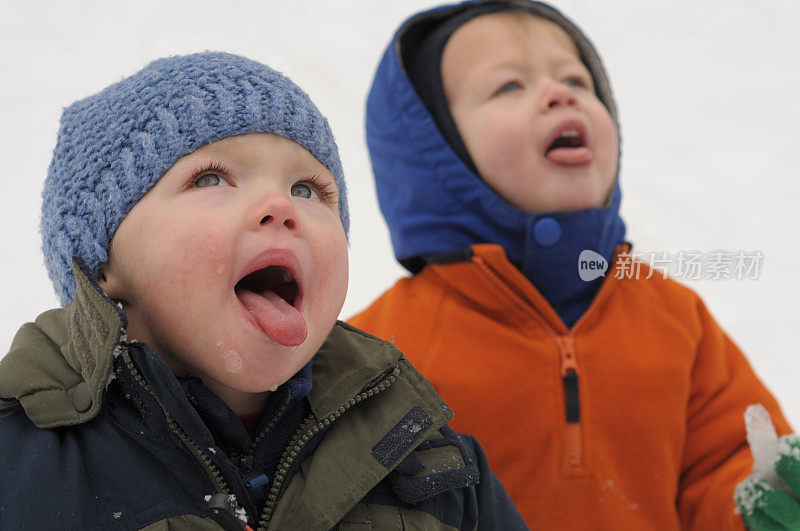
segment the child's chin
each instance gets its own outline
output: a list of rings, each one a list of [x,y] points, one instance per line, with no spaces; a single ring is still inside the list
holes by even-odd
[[[273,391],[278,387],[287,381],[299,371],[308,361],[303,362],[292,360],[298,362],[285,365],[276,370],[275,366],[263,367],[244,366],[239,373],[227,373],[220,376],[220,380],[227,386],[239,392],[256,394]]]
[[[572,211],[594,209],[605,206],[607,194],[602,194],[591,191],[587,191],[583,193],[574,194],[555,204],[557,206],[549,211]]]
[[[283,379],[279,378],[265,378],[261,379],[257,378],[247,378],[246,381],[236,380],[229,383],[228,387],[240,393],[253,394],[261,394],[274,391],[281,385],[290,378]]]

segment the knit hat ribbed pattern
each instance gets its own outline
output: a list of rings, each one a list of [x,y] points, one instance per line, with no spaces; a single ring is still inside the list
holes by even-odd
[[[125,215],[178,159],[209,143],[228,137],[254,132],[274,133],[294,141],[312,153],[334,176],[339,192],[339,214],[346,233],[350,230],[344,178],[336,144],[327,121],[307,95],[287,77],[260,63],[229,53],[206,52],[156,60],[138,72],[89,97],[74,103],[63,111],[55,149],[44,185],[41,226],[45,264],[61,304],[67,305],[74,297],[75,285],[71,270],[72,257],[81,258],[96,276],[107,259],[108,245]]]

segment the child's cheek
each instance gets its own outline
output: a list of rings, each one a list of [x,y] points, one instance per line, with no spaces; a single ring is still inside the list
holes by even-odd
[[[220,230],[200,224],[193,226],[188,224],[169,228],[155,228],[155,241],[161,248],[159,263],[154,265],[170,277],[169,281],[184,293],[196,293],[198,289],[208,289],[222,282],[227,282],[230,271],[230,238],[226,238]]]
[[[487,138],[482,147],[482,159],[489,173],[504,175],[508,178],[513,178],[520,163],[533,149],[531,138],[523,129],[515,124],[506,122],[495,123],[486,130]]]
[[[348,286],[349,262],[345,238],[342,236],[341,241],[336,241],[324,255],[320,258],[316,267],[318,271],[325,271],[329,274],[319,276],[324,279],[316,289],[321,290],[321,297],[323,301],[321,317],[323,321],[331,320],[331,324],[337,317],[343,305]]]
[[[491,108],[491,112],[485,112],[480,120],[474,124],[472,143],[475,147],[467,145],[472,154],[491,162],[492,166],[499,169],[508,163],[511,156],[515,161],[523,151],[531,149],[532,138],[532,124],[520,117],[520,112],[513,107],[497,105]]]
[[[592,146],[594,157],[594,166],[595,176],[594,195],[589,204],[593,206],[600,206],[604,204],[615,185],[619,161],[619,139],[616,127],[605,109],[598,102],[592,118]]]

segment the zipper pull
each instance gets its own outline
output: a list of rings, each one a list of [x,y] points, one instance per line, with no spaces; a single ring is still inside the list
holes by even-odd
[[[580,420],[580,411],[578,385],[578,374],[572,370],[568,370],[567,374],[563,379],[566,402],[566,419],[568,423],[578,423]]]
[[[250,491],[250,496],[257,506],[259,505],[265,496],[265,490],[269,483],[269,477],[265,474],[261,473],[245,481],[246,488]]]

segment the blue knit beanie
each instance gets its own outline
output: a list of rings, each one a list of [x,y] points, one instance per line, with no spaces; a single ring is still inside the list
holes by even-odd
[[[94,275],[98,276],[107,258],[108,245],[125,215],[178,159],[209,143],[228,137],[254,132],[274,133],[294,141],[312,153],[333,175],[339,192],[339,213],[346,235],[350,229],[344,178],[336,144],[327,121],[307,95],[287,77],[262,64],[233,54],[206,52],[156,60],[135,74],[67,107],[62,114],[56,146],[44,185],[41,227],[44,257],[49,276],[62,305],[70,304],[76,290],[71,268],[73,256],[82,259]]]

